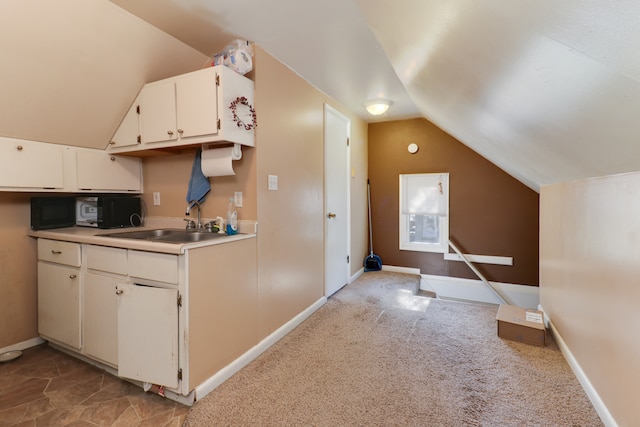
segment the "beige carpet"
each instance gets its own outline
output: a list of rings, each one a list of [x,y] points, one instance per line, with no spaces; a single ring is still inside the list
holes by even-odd
[[[602,426],[600,420],[555,344],[541,348],[502,339],[496,336],[496,306],[461,303],[415,296],[420,278],[413,275],[384,272],[368,272],[330,298],[327,304],[274,346],[191,408],[184,425],[189,426],[538,426]]]

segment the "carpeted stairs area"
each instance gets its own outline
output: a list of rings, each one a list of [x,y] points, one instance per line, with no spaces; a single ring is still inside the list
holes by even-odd
[[[368,272],[329,298],[328,302],[293,331],[238,373],[192,407],[185,421],[186,426],[511,426],[602,426],[599,418],[554,342],[543,348],[500,339],[496,334],[496,306],[440,300],[418,295],[419,276],[381,271]]]

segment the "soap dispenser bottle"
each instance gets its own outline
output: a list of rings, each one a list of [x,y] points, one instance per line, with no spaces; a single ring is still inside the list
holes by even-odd
[[[238,233],[238,224],[237,211],[235,203],[233,198],[230,198],[229,203],[227,208],[226,229],[226,235],[233,235]]]

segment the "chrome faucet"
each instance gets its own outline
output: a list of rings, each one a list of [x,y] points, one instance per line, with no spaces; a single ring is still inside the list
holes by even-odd
[[[185,214],[186,216],[190,216],[190,210],[196,205],[198,209],[197,222],[195,226],[198,231],[202,228],[201,217],[201,207],[198,201],[197,200],[193,200],[191,201],[190,201],[187,207]],[[189,228],[188,225],[187,228]]]

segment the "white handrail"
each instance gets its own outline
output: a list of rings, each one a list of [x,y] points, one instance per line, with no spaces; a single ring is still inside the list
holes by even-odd
[[[449,244],[451,247],[457,254],[469,267],[480,279],[494,294],[503,304],[508,304],[503,297],[489,282],[473,265],[461,251],[449,240]]]

